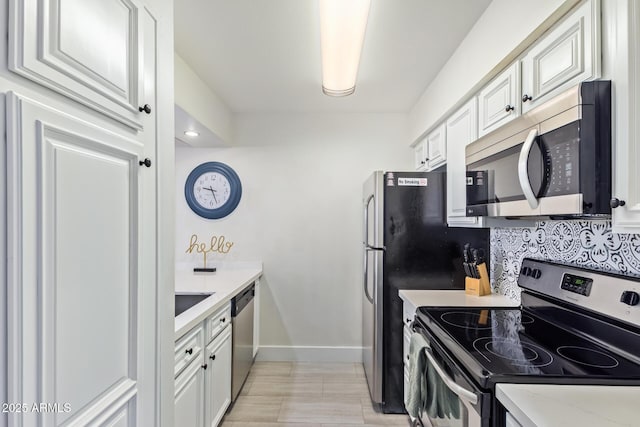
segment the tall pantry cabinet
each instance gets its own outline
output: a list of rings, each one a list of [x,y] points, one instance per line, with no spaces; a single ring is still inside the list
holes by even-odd
[[[4,147],[0,160],[6,173],[1,177],[2,203],[2,264],[0,368],[2,375],[0,401],[15,405],[0,417],[0,426],[115,425],[119,426],[172,426],[173,376],[171,358],[173,344],[172,279],[173,234],[173,199],[165,193],[173,193],[173,5],[171,0],[11,0],[0,12],[0,25],[7,36],[0,50],[0,128]]]

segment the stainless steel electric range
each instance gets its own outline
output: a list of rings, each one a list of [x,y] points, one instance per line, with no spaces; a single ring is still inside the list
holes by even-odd
[[[499,383],[520,383],[622,385],[640,385],[640,278],[610,274],[549,262],[525,259],[517,282],[522,289],[520,308],[419,308],[413,326],[414,330],[424,335],[431,347],[427,350],[429,388],[426,413],[422,420],[425,425],[467,427],[495,427],[504,425],[505,411],[495,397],[495,385]]]

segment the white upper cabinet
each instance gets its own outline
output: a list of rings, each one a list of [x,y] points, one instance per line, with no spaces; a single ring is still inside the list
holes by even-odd
[[[414,169],[418,171],[422,171],[426,170],[427,164],[427,145],[426,140],[422,140],[413,147],[414,151]]]
[[[522,103],[523,113],[528,111],[559,93],[585,80],[589,80],[600,76],[600,5],[598,0],[587,0],[558,25],[536,43],[522,60]]]
[[[433,130],[413,147],[414,151],[414,168],[418,171],[431,171],[445,164],[447,156],[446,137],[446,127],[444,123]]]
[[[427,166],[427,170],[430,171],[435,169],[445,164],[447,159],[446,142],[446,127],[444,123],[428,134],[425,140],[427,156],[426,160]]]
[[[143,9],[133,0],[10,0],[10,22],[14,30],[9,32],[9,69],[24,77],[77,101],[136,130],[143,129],[142,118],[153,106],[143,98],[143,47],[144,37],[142,19]]]
[[[466,181],[465,146],[477,139],[477,101],[475,97],[448,118],[446,122],[446,135],[448,159],[447,164],[447,223],[451,226],[473,227],[482,225],[478,217],[466,217]]]
[[[612,80],[612,135],[614,147],[612,168],[613,172],[612,198],[618,200],[618,207],[612,209],[612,224],[614,232],[640,234],[640,159],[640,3],[635,0],[622,0],[603,4],[608,22],[603,29],[603,46],[604,78]]]
[[[478,96],[479,102],[479,124],[478,133],[480,137],[507,123],[520,115],[520,79],[519,64],[516,62],[504,71],[482,89]]]

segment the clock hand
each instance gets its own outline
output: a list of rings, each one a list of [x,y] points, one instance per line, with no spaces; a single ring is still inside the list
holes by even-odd
[[[217,201],[217,199],[215,195],[216,191],[212,189],[212,191],[211,189],[214,200],[217,203],[215,204],[219,203]]]

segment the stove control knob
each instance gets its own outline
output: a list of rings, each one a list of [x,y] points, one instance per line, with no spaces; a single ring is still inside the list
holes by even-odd
[[[530,267],[525,267],[527,266],[523,267],[522,266],[521,273],[522,275],[527,276],[531,276],[532,270]]]
[[[536,279],[539,279],[541,276],[541,271],[538,269],[533,269],[531,273],[531,276]]]
[[[634,306],[640,303],[640,296],[637,292],[631,291],[624,291],[621,296],[620,301],[621,302],[626,304],[630,306]]]

